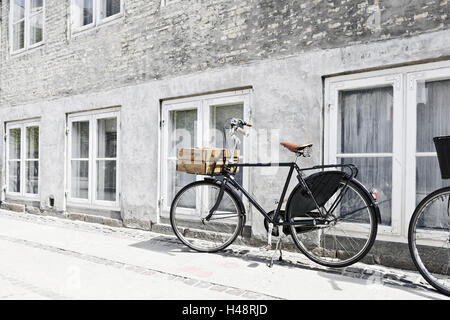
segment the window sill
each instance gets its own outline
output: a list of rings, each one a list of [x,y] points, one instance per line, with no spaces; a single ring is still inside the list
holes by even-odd
[[[35,195],[22,195],[15,193],[8,193],[8,191],[5,195],[5,196],[7,200],[18,201],[40,201],[40,197],[39,194]]]
[[[71,200],[67,202],[67,207],[75,208],[80,209],[98,210],[115,211],[119,211],[120,213],[121,208],[119,207],[121,206],[116,203],[114,203],[110,205],[90,204],[86,202],[78,202],[74,200]]]
[[[10,51],[10,57],[19,57],[24,55],[28,53],[31,53],[42,47],[45,43],[46,42],[42,41],[29,47],[14,51]]]
[[[95,31],[100,29],[101,27],[118,23],[123,21],[124,17],[124,13],[120,13],[103,19],[100,22],[96,23],[92,23],[88,25],[81,27],[72,27],[71,34],[71,38],[75,38],[79,36],[80,35]]]

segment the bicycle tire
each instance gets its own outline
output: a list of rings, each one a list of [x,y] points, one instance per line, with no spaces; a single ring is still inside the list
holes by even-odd
[[[178,192],[172,202],[170,212],[170,220],[172,228],[175,234],[181,242],[190,248],[199,252],[217,252],[222,250],[229,246],[238,236],[242,230],[244,221],[239,199],[232,192],[226,188],[220,205],[225,207],[227,201],[232,203],[234,212],[230,214],[226,212],[218,214],[220,207],[215,211],[210,221],[206,221],[202,220],[209,214],[209,210],[215,202],[215,198],[206,204],[207,210],[203,209],[205,204],[200,203],[200,210],[196,202],[195,213],[187,218],[186,214],[177,214],[180,210],[177,211],[178,205],[185,194],[191,190],[202,188],[210,188],[209,191],[203,190],[198,192],[202,194],[206,191],[211,193],[220,191],[220,184],[212,181],[203,181],[197,181],[187,185]],[[229,229],[233,231],[229,233],[225,232]],[[206,196],[200,196],[203,201]],[[229,215],[228,220],[227,219],[227,214]]]
[[[341,229],[336,229],[328,234],[323,231],[332,227],[330,223],[330,227],[309,227],[290,226],[290,233],[293,240],[299,250],[311,260],[323,266],[338,268],[348,266],[357,262],[363,258],[371,249],[375,241],[378,228],[378,220],[375,208],[372,200],[365,189],[352,179],[350,180],[345,175],[339,182],[341,187],[347,185],[351,191],[352,189],[362,202],[357,204],[360,205],[364,204],[368,216],[363,218],[368,221],[369,230],[361,233],[360,237],[352,235],[351,231],[345,231],[345,220],[340,226]],[[363,233],[367,234],[366,239],[359,250],[353,254],[353,252],[348,250],[342,245],[342,241],[350,239],[356,244],[363,239]],[[361,227],[361,230],[366,229],[367,223],[358,223],[348,220],[347,223],[354,223],[354,226]],[[327,238],[334,239],[334,249],[326,246]],[[295,219],[290,217],[290,211],[287,215],[287,221],[295,221]],[[315,240],[307,239],[313,237],[314,234]],[[341,241],[336,240],[339,237]],[[337,221],[334,226],[338,225]],[[306,235],[301,237],[299,235]]]
[[[449,284],[439,283],[437,276],[433,275],[432,273],[436,274],[435,267],[431,264],[431,261],[423,261],[423,257],[425,256],[425,250],[432,250],[436,251],[442,249],[442,247],[434,246],[430,246],[425,243],[427,239],[426,235],[424,239],[424,244],[417,244],[417,225],[423,214],[427,213],[426,208],[433,205],[433,202],[441,197],[448,195],[450,200],[450,187],[445,187],[435,191],[428,195],[417,205],[409,223],[408,234],[408,243],[411,256],[414,263],[417,269],[426,281],[438,291],[448,296],[450,296],[450,278],[446,279],[449,281]],[[447,255],[450,256],[450,215],[449,217],[447,231],[443,231],[443,239],[447,246]],[[431,255],[434,257],[432,264],[439,264],[436,260],[440,253]],[[447,258],[447,277],[450,275],[449,270],[449,262]],[[424,251],[422,255],[419,252],[419,246]],[[445,237],[445,232],[447,232],[447,240]],[[426,225],[421,228],[426,230]],[[423,219],[421,223],[425,223]]]

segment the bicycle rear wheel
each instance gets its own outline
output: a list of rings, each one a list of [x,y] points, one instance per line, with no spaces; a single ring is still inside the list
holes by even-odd
[[[445,187],[434,192],[423,199],[416,208],[411,219],[408,232],[408,240],[410,252],[414,263],[421,274],[433,287],[443,294],[450,295],[450,187]]]
[[[316,217],[318,222],[316,226],[291,226],[290,231],[292,238],[299,249],[310,259],[319,264],[330,267],[344,267],[352,264],[360,260],[369,252],[376,238],[378,223],[375,209],[365,191],[357,184],[353,181],[343,177],[339,183],[338,187],[334,194],[323,206],[328,211],[334,207],[334,209],[322,219],[316,209],[306,213],[295,216],[295,213],[289,211],[287,221],[294,222]],[[335,201],[341,197],[340,203]]]
[[[220,190],[220,185],[210,181],[198,181],[188,185],[178,192],[173,201],[171,206],[170,217],[172,228],[177,237],[186,245],[192,249],[202,252],[214,252],[222,250],[232,243],[237,237],[243,226],[243,220],[239,202],[236,198],[233,193],[226,189],[224,191],[223,197],[217,209],[209,219],[206,219],[217,200]]]

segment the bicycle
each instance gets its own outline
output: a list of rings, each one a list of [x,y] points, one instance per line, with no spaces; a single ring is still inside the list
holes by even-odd
[[[298,249],[310,259],[319,264],[330,267],[344,267],[359,261],[369,252],[376,238],[378,224],[381,218],[376,199],[362,184],[355,179],[358,170],[354,165],[348,164],[321,165],[301,169],[297,164],[298,157],[309,157],[312,144],[298,145],[284,142],[280,144],[296,155],[296,162],[274,163],[240,163],[224,158],[220,172],[214,175],[214,169],[208,178],[185,185],[176,195],[171,203],[170,220],[173,231],[180,241],[190,248],[200,252],[215,252],[225,249],[242,233],[246,222],[246,211],[242,198],[245,197],[265,218],[264,224],[267,232],[267,245],[263,249],[272,249],[272,237],[279,237],[269,266],[273,265],[274,257],[278,249],[282,260],[281,239],[290,235]],[[274,166],[290,168],[277,207],[268,213],[236,180],[234,176],[237,170],[244,167],[272,167]],[[243,128],[252,125],[240,119],[233,118],[229,127],[223,130],[229,130],[234,144],[231,154],[233,156],[240,142],[237,132],[247,137],[248,133]],[[294,170],[297,174],[298,183],[289,196],[283,211],[282,207]],[[306,177],[304,171],[321,170]],[[325,170],[332,168],[341,168],[341,170]]]
[[[426,196],[417,206],[411,218],[408,230],[408,243],[412,259],[417,269],[430,285],[443,294],[450,296],[450,191],[450,187],[443,187]],[[450,136],[433,138],[437,153],[442,179],[450,179]]]

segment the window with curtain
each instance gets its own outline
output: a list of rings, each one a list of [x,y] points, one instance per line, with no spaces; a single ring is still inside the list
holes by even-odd
[[[122,12],[122,0],[72,0],[72,23],[73,31],[78,31],[83,30],[87,28],[94,27],[102,23],[106,19],[115,17],[119,17]]]
[[[437,81],[422,81],[417,83],[417,128],[416,151],[416,205],[428,194],[441,187],[450,185],[450,181],[442,179],[434,145],[433,138],[437,136],[450,136],[450,80],[441,80]],[[441,208],[434,207],[424,218],[428,219],[427,226],[432,226],[434,221],[438,227],[440,224],[440,218],[439,213],[447,212],[446,207],[447,203],[441,202]],[[438,201],[435,206],[439,205]]]
[[[39,194],[39,125],[35,122],[25,122],[23,123],[11,123],[7,124],[7,169],[7,193],[14,194],[21,196],[35,196]]]
[[[44,38],[43,36],[44,28],[44,8],[45,0],[12,0],[10,9],[11,11],[10,17],[11,43],[11,48],[12,52],[20,51],[37,45],[43,42]]]
[[[340,91],[339,96],[338,123],[338,157],[343,164],[355,164],[359,170],[358,179],[365,185],[375,187],[378,191],[380,202],[380,210],[382,214],[382,224],[391,225],[392,174],[393,130],[393,90],[392,86],[385,87],[345,91]]]

